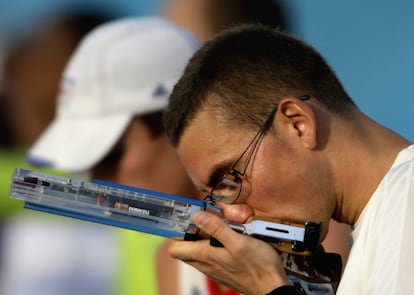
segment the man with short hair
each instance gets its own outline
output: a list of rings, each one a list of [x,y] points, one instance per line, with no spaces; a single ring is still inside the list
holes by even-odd
[[[323,57],[307,44],[288,35],[266,27],[250,25],[230,30],[205,43],[193,57],[173,91],[165,116],[166,130],[172,144],[176,147],[191,178],[209,200],[216,202],[228,220],[243,223],[253,216],[269,218],[303,224],[310,221],[322,224],[322,240],[326,235],[330,218],[353,226],[353,246],[337,294],[411,294],[410,282],[412,265],[414,261],[413,246],[414,219],[410,213],[414,208],[414,146],[408,140],[379,124],[360,111]],[[209,276],[246,295],[283,294],[312,294],[289,281],[278,252],[264,242],[238,233],[229,228],[223,220],[207,212],[198,212],[193,221],[205,232],[221,242],[222,248],[211,247],[208,241],[174,241],[170,247],[171,255],[190,264]]]

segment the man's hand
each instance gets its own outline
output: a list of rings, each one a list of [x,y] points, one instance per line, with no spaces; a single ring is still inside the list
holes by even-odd
[[[238,233],[233,230],[221,219],[213,214],[202,211],[196,213],[194,217],[195,224],[206,234],[215,238],[223,244],[223,247],[214,247],[210,245],[209,240],[194,241],[176,241],[172,242],[169,251],[172,257],[182,260],[196,268],[214,280],[246,295],[264,295],[279,286],[291,284],[288,280],[281,262],[279,255],[275,249],[266,243],[257,239],[244,235]]]

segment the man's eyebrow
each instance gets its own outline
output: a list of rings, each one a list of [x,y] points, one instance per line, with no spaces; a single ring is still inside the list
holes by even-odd
[[[232,166],[234,161],[226,160],[215,165],[212,170],[208,178],[207,185],[211,188],[217,185],[222,179],[226,173],[230,170]]]

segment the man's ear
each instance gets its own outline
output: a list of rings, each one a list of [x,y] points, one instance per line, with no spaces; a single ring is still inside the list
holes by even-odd
[[[303,143],[305,147],[312,149],[316,148],[317,144],[317,126],[316,122],[315,113],[313,109],[309,103],[296,98],[287,98],[283,99],[279,102],[278,113],[277,117],[278,117],[282,120],[282,124],[286,124],[289,128],[287,129],[294,135]]]

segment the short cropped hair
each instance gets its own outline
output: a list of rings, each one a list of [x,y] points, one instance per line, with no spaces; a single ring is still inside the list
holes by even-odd
[[[205,106],[212,105],[217,107],[226,123],[235,126],[252,129],[260,126],[268,113],[282,98],[307,95],[317,100],[329,110],[342,116],[347,117],[356,106],[329,65],[319,53],[306,43],[276,29],[260,25],[245,25],[225,31],[205,43],[190,60],[182,76],[173,89],[164,117],[166,133],[174,147],[178,146],[181,136],[199,111]]]

